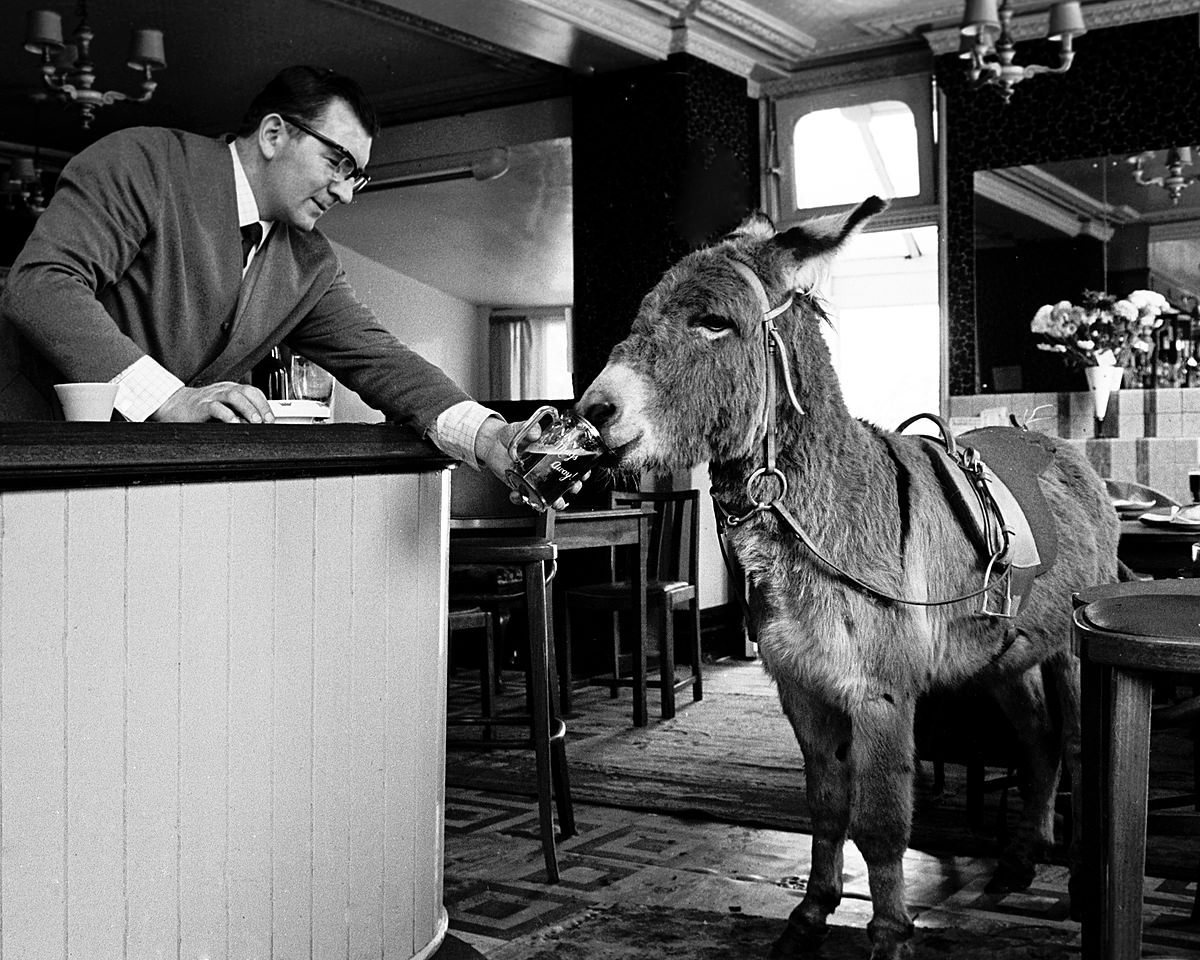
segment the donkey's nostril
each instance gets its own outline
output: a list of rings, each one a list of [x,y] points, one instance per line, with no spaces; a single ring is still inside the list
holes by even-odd
[[[597,427],[602,427],[613,418],[617,407],[612,403],[605,401],[594,402],[586,406],[584,410],[584,417]]]

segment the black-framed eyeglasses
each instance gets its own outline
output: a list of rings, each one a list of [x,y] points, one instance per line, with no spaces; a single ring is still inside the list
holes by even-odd
[[[283,120],[317,140],[337,153],[339,158],[333,169],[334,179],[339,182],[349,180],[355,193],[361,190],[371,179],[358,165],[354,157],[346,148],[292,116],[279,114]]]

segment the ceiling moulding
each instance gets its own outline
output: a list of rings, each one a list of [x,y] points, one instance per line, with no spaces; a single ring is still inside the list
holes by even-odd
[[[1087,4],[1083,9],[1088,31],[1196,13],[1198,8],[1195,0],[1112,0],[1112,2]],[[1035,13],[1014,15],[1012,33],[1016,42],[1042,38],[1046,35],[1047,19],[1046,7],[1042,5]],[[960,30],[957,24],[929,31],[923,34],[935,55],[958,51],[960,42]]]
[[[831,64],[815,63],[811,66],[806,65],[781,79],[765,81],[759,85],[759,96],[775,99],[874,81],[921,74],[931,75],[933,63],[930,52],[924,48],[891,55],[860,59]]]
[[[507,70],[519,75],[526,74],[532,77],[545,75],[545,66],[525,55],[473,35],[403,10],[383,0],[321,0],[327,5],[347,9],[361,15],[369,16],[384,23],[441,40],[467,50],[486,56]]]
[[[762,71],[783,74],[790,64],[812,52],[818,44],[813,37],[743,0],[568,0],[519,0],[522,4],[552,15],[597,36],[662,60],[671,53],[685,52],[745,78]]]
[[[670,20],[675,16],[669,3],[647,3],[642,0],[635,0],[636,6],[648,9],[649,16],[631,12],[629,0],[593,0],[587,3],[580,0],[518,0],[523,5],[556,17],[576,27],[631,50],[656,59],[665,59],[672,43]]]
[[[974,188],[976,195],[992,201],[1071,237],[1088,236],[1104,241],[1111,240],[1114,225],[1119,225],[1136,216],[1132,211],[1106,207],[1091,197],[1032,165],[1001,170],[976,172]]]

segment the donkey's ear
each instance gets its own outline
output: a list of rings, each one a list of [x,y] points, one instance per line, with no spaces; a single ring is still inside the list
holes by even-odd
[[[790,285],[792,289],[808,291],[822,279],[836,255],[844,244],[866,221],[886,208],[887,202],[876,196],[871,196],[857,207],[845,213],[824,216],[807,221],[774,237],[774,244],[790,253],[795,263]]]
[[[755,241],[763,241],[768,240],[775,236],[776,230],[773,222],[764,212],[756,210],[749,214],[743,222],[728,235],[726,239],[747,239]]]

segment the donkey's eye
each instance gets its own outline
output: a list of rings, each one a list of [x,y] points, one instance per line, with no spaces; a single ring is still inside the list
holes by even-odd
[[[706,337],[713,338],[724,336],[736,331],[736,323],[730,318],[712,314],[701,314],[688,319],[688,328],[697,329]]]

